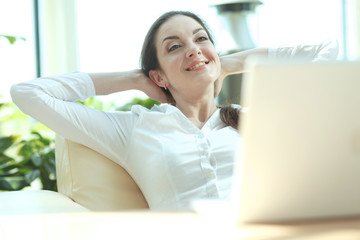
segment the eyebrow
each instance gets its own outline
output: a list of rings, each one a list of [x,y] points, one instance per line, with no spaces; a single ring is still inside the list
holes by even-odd
[[[178,39],[180,38],[177,36],[169,36],[167,37],[166,37],[163,39],[162,44],[167,40]],[[200,31],[203,30],[205,31],[204,28],[198,28],[194,30],[193,29],[193,34],[195,34]]]

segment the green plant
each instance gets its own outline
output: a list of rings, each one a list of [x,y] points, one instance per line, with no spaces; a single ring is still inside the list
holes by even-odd
[[[6,38],[9,42],[10,44],[14,44],[17,40],[21,40],[25,41],[26,39],[23,37],[14,36],[8,35],[4,35],[0,34],[0,37],[2,37]]]
[[[144,99],[137,98],[133,98],[132,100],[118,108],[115,110],[122,111],[129,111],[133,105],[141,105],[149,109],[150,109],[155,105],[160,105],[160,103],[150,98]]]
[[[36,179],[40,179],[43,189],[56,191],[56,180],[55,161],[54,140],[43,137],[39,132],[32,132],[32,138],[28,140],[20,140],[19,136],[0,137],[0,190],[20,190],[29,185]],[[5,154],[5,151],[9,150],[12,148],[16,148],[17,158],[12,158]]]
[[[18,137],[19,136],[10,136],[8,137],[1,137],[0,140],[0,189],[3,190],[8,190],[21,189],[26,186],[26,183],[24,179],[19,176],[20,175],[17,170],[17,166],[15,160],[4,153],[9,148],[17,141]]]
[[[150,109],[155,105],[160,105],[160,102],[154,100],[150,98],[148,98],[144,99],[135,97],[128,102],[123,105],[119,106],[118,106],[113,102],[109,102],[105,104],[104,102],[95,97],[90,97],[92,98],[89,98],[84,101],[77,101],[80,103],[86,106],[92,107],[92,108],[105,111],[130,111],[132,106],[135,105],[140,105]]]
[[[101,100],[96,97],[91,97],[83,101],[77,101],[80,103],[86,106],[88,106],[98,110],[109,111],[113,111],[116,107],[115,108],[115,103],[112,101],[105,103],[105,102]]]

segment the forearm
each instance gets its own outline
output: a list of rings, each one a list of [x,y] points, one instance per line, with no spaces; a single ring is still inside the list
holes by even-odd
[[[90,76],[94,84],[96,95],[105,95],[113,93],[118,92],[134,89],[141,90],[141,82],[144,78],[144,76],[140,70],[132,70],[132,71],[101,73],[89,73]]]
[[[268,56],[268,48],[256,48],[248,50],[247,50],[227,55],[221,57],[222,70],[222,74],[225,76],[236,74],[244,72],[244,63],[246,59],[250,56],[254,55],[263,56]]]
[[[161,88],[159,87],[143,74],[143,72],[139,69],[134,70],[123,72],[101,73],[91,73],[89,74],[93,82],[95,89],[96,95],[105,95],[113,93],[118,92],[129,90],[139,90],[143,92],[153,99],[160,102],[167,102],[167,98]]]

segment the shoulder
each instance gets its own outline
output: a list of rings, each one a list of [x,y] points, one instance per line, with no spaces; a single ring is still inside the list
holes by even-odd
[[[149,123],[153,123],[152,126],[159,126],[170,125],[175,126],[173,125],[178,123],[177,119],[181,118],[181,114],[179,114],[180,111],[175,107],[171,105],[165,104],[161,104],[163,105],[154,105],[151,109],[147,109],[147,108],[140,105],[136,105],[132,106],[130,113],[137,119],[137,124],[144,124],[148,125]]]

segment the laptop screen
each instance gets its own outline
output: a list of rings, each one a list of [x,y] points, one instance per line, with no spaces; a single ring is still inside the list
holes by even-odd
[[[244,139],[236,161],[233,194],[240,221],[247,222],[266,222],[349,216],[360,214],[360,62],[334,62],[312,63],[299,61],[277,62],[261,59],[252,59],[248,65],[249,71],[244,77],[243,82],[241,104],[243,108],[239,131]]]

